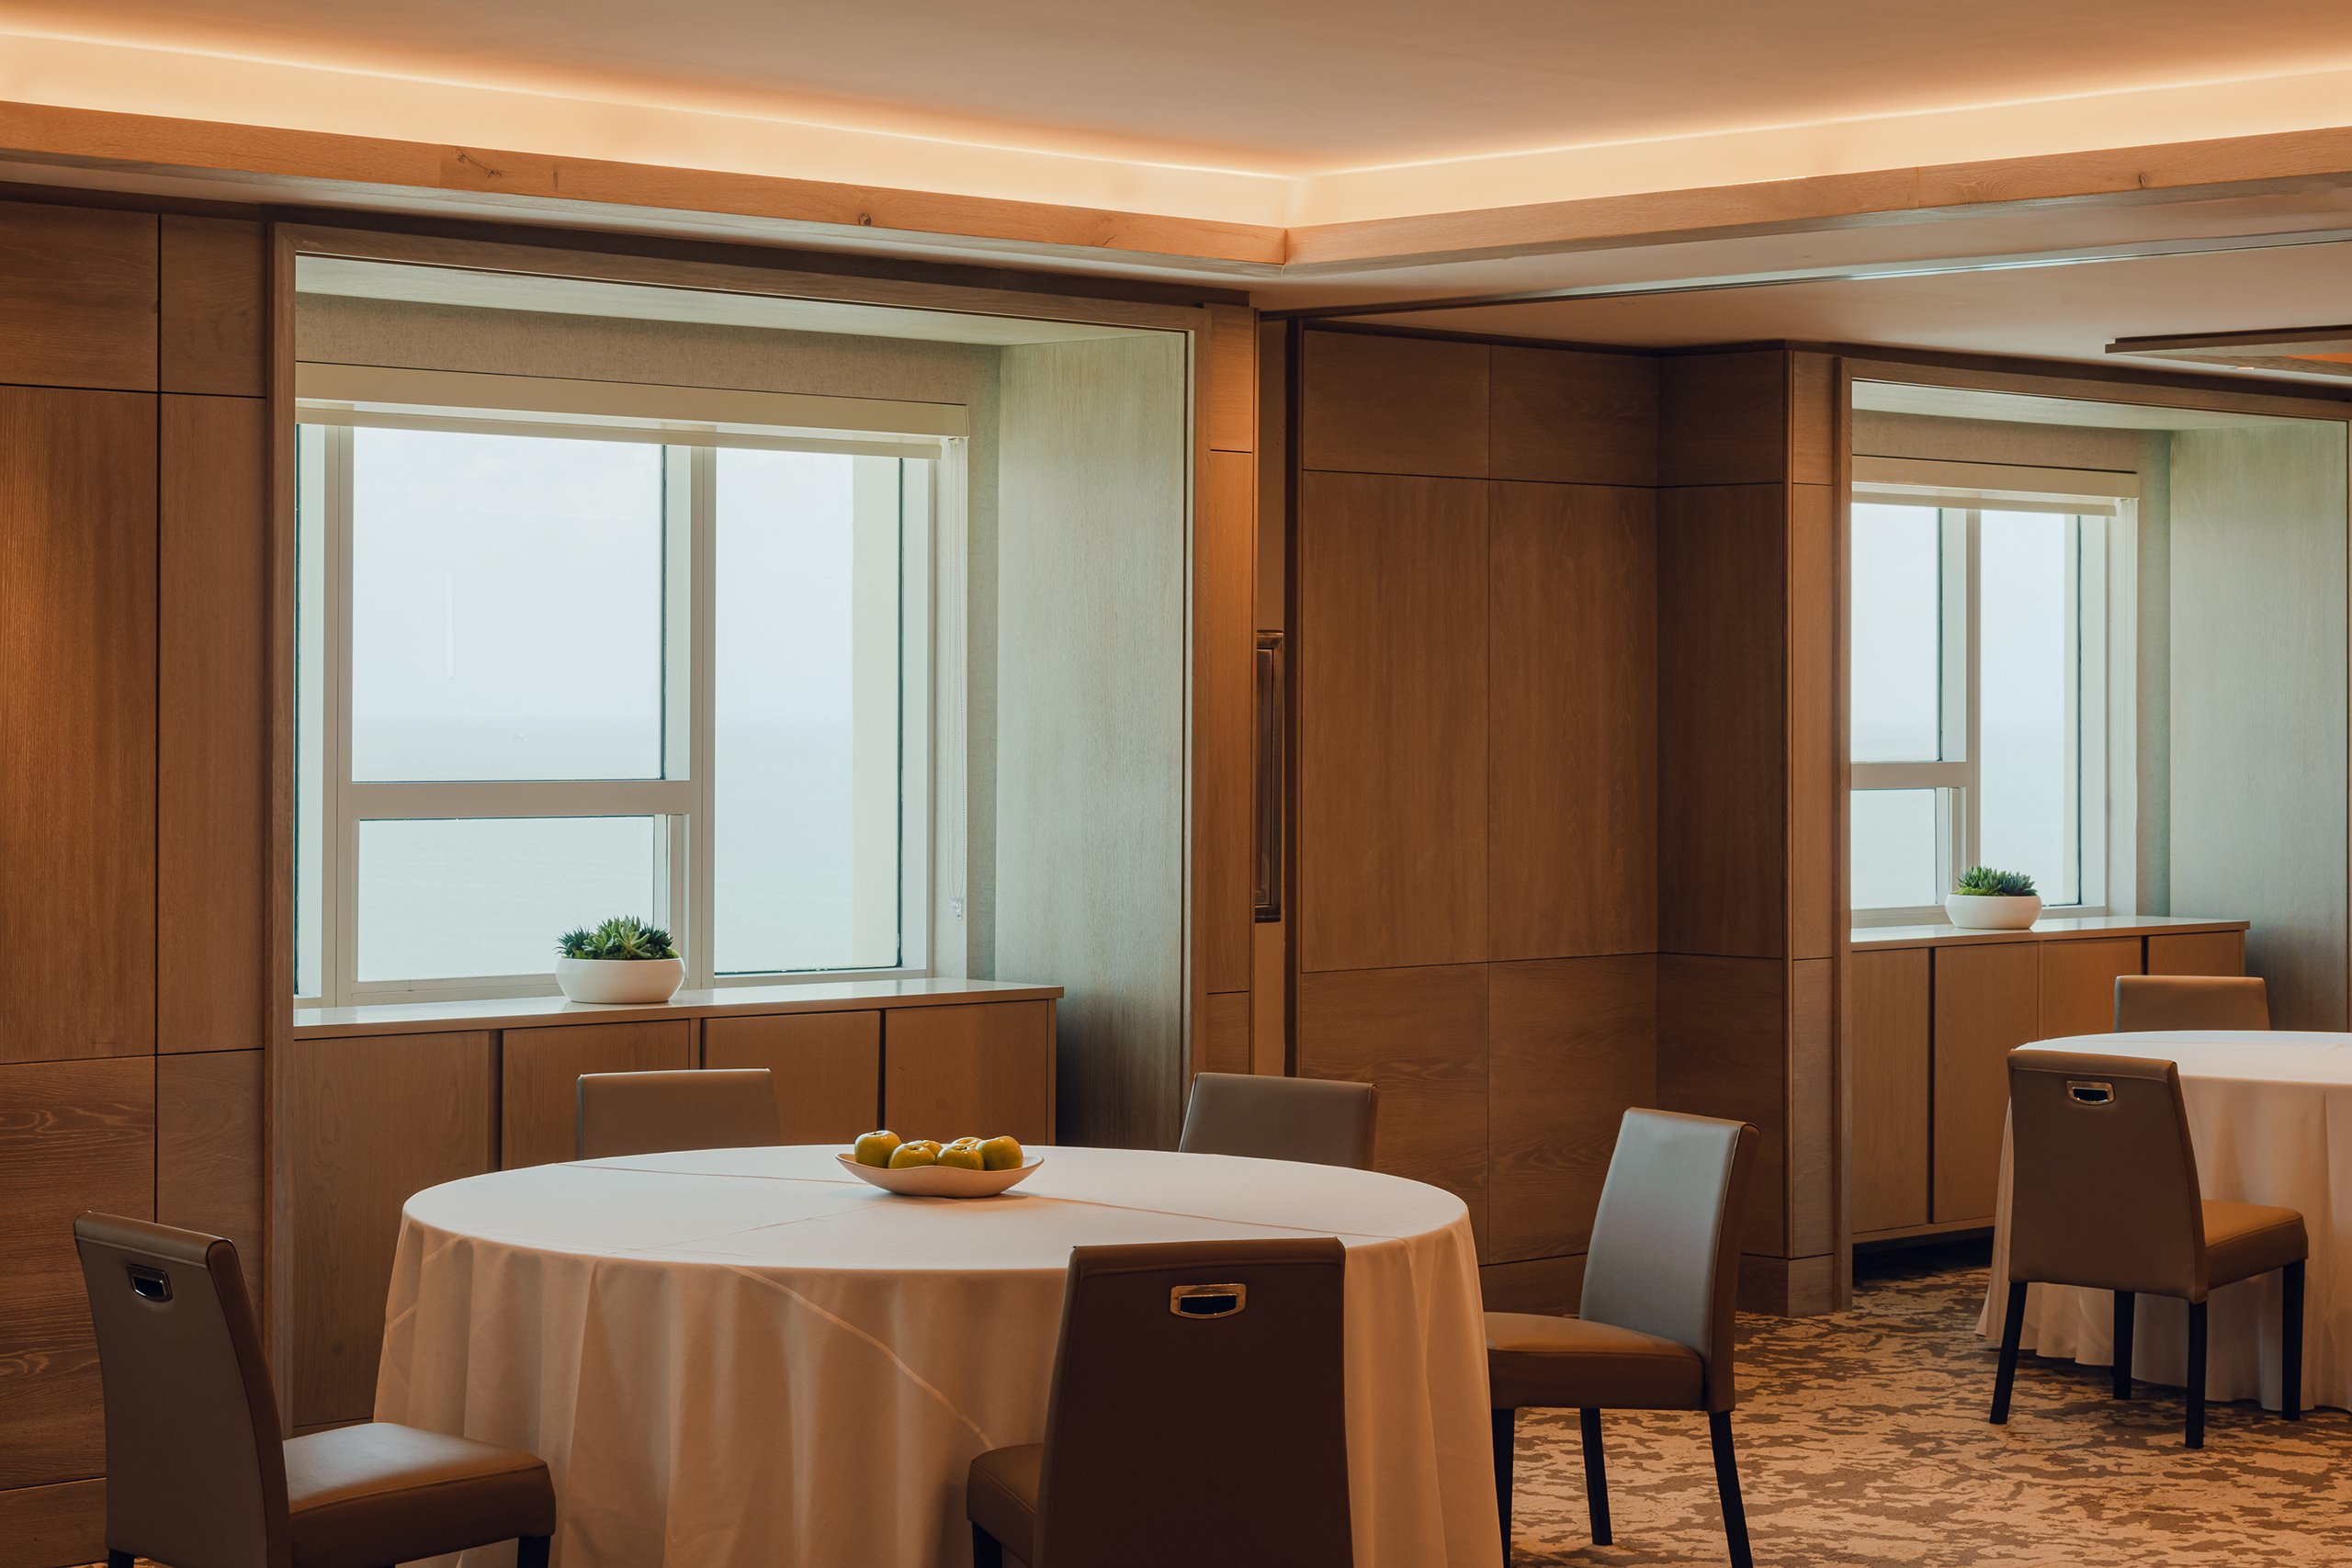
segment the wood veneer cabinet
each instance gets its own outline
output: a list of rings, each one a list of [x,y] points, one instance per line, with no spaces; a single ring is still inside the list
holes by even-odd
[[[785,1143],[843,1142],[882,1124],[881,1059],[882,1015],[876,1010],[710,1018],[702,1025],[702,1066],[708,1068],[765,1067],[772,1074],[781,1136]]]

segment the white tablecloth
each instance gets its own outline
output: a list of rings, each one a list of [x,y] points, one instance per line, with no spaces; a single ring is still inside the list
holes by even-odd
[[[2312,1245],[2306,1288],[2305,1404],[2352,1408],[2352,1035],[2280,1032],[2185,1032],[2090,1035],[2038,1043],[2052,1049],[2175,1061],[2178,1066],[2204,1197],[2294,1207],[2303,1214]],[[2216,1290],[2209,1309],[2208,1397],[2219,1400],[2258,1398],[2267,1408],[2278,1408],[2278,1276],[2275,1273]],[[2029,1350],[2095,1365],[2112,1365],[2111,1295],[2104,1291],[2036,1285],[2030,1292],[2023,1342]],[[2149,1381],[2177,1385],[2186,1382],[2186,1305],[2143,1295],[2137,1303],[2133,1373]],[[1990,1291],[1979,1330],[1997,1341],[2007,1280],[2011,1163],[2005,1132]]]
[[[390,1297],[376,1416],[528,1450],[550,1462],[559,1495],[560,1568],[930,1568],[970,1560],[963,1498],[967,1462],[987,1448],[1043,1440],[1069,1251],[1074,1245],[1337,1234],[1347,1246],[1345,1368],[1355,1562],[1364,1568],[1495,1568],[1499,1560],[1479,1288],[1465,1207],[1445,1191],[1383,1175],[1292,1163],[1063,1146],[1014,1195],[974,1201],[895,1198],[851,1179],[828,1146],[712,1151],[533,1168],[473,1178],[420,1192],[406,1206]],[[505,1547],[468,1561],[504,1562]]]

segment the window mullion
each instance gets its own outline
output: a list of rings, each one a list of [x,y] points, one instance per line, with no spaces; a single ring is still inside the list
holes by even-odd
[[[1965,564],[1960,615],[1965,649],[1962,661],[1965,721],[1966,781],[1958,802],[1961,838],[1955,871],[1981,863],[1981,619],[1979,615],[1981,581],[1981,512],[1972,508],[1963,513]]]
[[[690,452],[688,486],[690,597],[689,759],[690,802],[687,828],[686,929],[688,983],[702,988],[715,984],[714,921],[715,840],[716,478],[717,450],[699,446]]]
[[[321,817],[327,832],[322,953],[323,988],[329,1006],[349,1005],[357,965],[357,829],[352,792],[348,788],[351,765],[351,633],[354,508],[353,435],[347,427],[329,432],[327,490],[329,501],[323,642],[329,674],[324,685],[326,759],[322,776],[327,798]]]

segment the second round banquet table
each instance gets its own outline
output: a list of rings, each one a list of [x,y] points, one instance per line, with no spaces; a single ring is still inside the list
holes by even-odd
[[[2039,1042],[2030,1048],[2172,1061],[2177,1065],[2203,1198],[2292,1207],[2303,1213],[2308,1235],[2304,1405],[2352,1406],[2352,1033],[2201,1031],[2086,1035]],[[2208,1396],[2219,1400],[2254,1399],[2278,1409],[2279,1279],[2275,1272],[2213,1291],[2210,1304]],[[2036,1284],[2030,1290],[2022,1345],[2030,1351],[2101,1366],[2112,1364],[2111,1296],[2105,1291]],[[2177,1385],[2186,1376],[2186,1308],[2182,1303],[2142,1296],[2138,1302],[2133,1360],[2138,1377]],[[1979,1330],[1997,1340],[2001,1298],[2006,1292],[2012,1168],[2005,1132],[1990,1289]]]
[[[427,1189],[406,1204],[390,1293],[375,1416],[533,1451],[550,1463],[559,1497],[558,1561],[567,1568],[888,1568],[969,1562],[963,1498],[968,1461],[986,1449],[1043,1440],[1069,1253],[1074,1246],[1328,1235],[1344,1242],[1346,1415],[1355,1562],[1362,1568],[1498,1568],[1500,1557],[1476,1249],[1464,1203],[1444,1190],[1381,1174],[1287,1162],[1079,1147],[1043,1148],[1043,1167],[1012,1194],[973,1201],[898,1198],[857,1181],[828,1145],[702,1151],[517,1168]]]

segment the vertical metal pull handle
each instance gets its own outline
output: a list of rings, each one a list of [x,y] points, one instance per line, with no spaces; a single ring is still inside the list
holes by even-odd
[[[1260,631],[1256,637],[1254,675],[1255,700],[1255,858],[1253,880],[1254,917],[1261,923],[1283,919],[1283,799],[1286,739],[1283,680],[1283,634],[1279,631]]]

